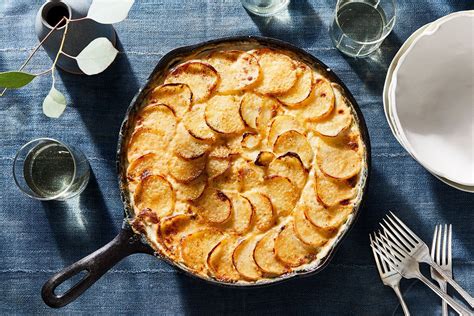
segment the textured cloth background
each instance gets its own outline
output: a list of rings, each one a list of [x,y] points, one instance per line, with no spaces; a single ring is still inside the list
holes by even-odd
[[[472,0],[398,0],[398,16],[394,31],[385,41],[378,53],[369,58],[358,60],[344,57],[332,46],[327,29],[332,20],[335,0],[291,1],[289,11],[273,18],[262,18],[250,15],[242,8],[239,1],[162,1],[138,0],[135,4],[127,20],[117,25],[120,54],[110,68],[102,74],[91,77],[73,75],[58,71],[58,88],[65,93],[70,105],[60,120],[49,119],[42,114],[41,103],[51,84],[50,78],[43,76],[19,91],[10,90],[0,101],[0,314],[45,314],[63,313],[106,314],[238,314],[339,314],[378,315],[403,314],[394,293],[380,281],[368,243],[368,235],[388,210],[395,210],[429,244],[436,223],[452,223],[454,228],[454,276],[465,289],[474,295],[474,209],[474,194],[463,193],[443,184],[418,165],[396,141],[389,130],[382,107],[382,89],[388,65],[403,41],[419,27],[451,12],[474,8]],[[340,247],[330,265],[318,275],[265,288],[244,290],[215,287],[183,275],[162,262],[148,255],[135,255],[124,260],[110,271],[75,302],[58,311],[46,307],[40,296],[41,286],[52,274],[95,250],[112,239],[120,229],[123,213],[115,172],[115,154],[118,130],[129,102],[162,56],[173,48],[219,37],[248,34],[263,35],[282,39],[303,48],[323,61],[341,77],[359,102],[367,122],[372,143],[373,168],[367,203],[357,222]],[[23,196],[15,186],[11,170],[14,155],[21,145],[36,137],[54,137],[81,148],[89,159],[93,175],[86,190],[80,197],[64,202],[39,202]],[[3,0],[0,4],[0,71],[17,69],[26,58],[37,41],[34,31],[34,17],[42,1],[20,0]],[[402,290],[413,315],[431,315],[440,313],[440,300],[420,282],[402,280]],[[51,61],[42,50],[27,69],[38,72],[48,68]]]

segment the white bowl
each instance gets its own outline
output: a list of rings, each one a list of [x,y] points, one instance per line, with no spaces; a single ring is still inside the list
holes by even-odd
[[[416,38],[399,60],[392,77],[391,88],[391,101],[392,117],[398,130],[398,137],[404,147],[428,170],[453,182],[468,186],[474,186],[474,10],[454,14],[429,26]]]

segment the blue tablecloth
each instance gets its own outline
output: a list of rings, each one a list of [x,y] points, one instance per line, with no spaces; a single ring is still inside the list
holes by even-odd
[[[135,4],[127,20],[117,25],[120,53],[111,67],[104,73],[93,77],[77,76],[58,71],[58,88],[64,92],[70,104],[63,116],[57,120],[47,118],[42,114],[41,103],[50,86],[50,77],[41,77],[22,90],[10,90],[0,101],[0,314],[52,314],[56,312],[93,314],[103,313],[112,314],[215,314],[345,314],[374,315],[401,314],[401,309],[393,292],[380,281],[368,243],[368,235],[388,210],[395,210],[426,241],[430,243],[434,225],[438,223],[452,223],[454,228],[454,276],[465,289],[474,295],[474,208],[474,195],[455,190],[437,180],[412,159],[393,137],[386,122],[382,105],[382,89],[388,65],[404,40],[419,27],[451,12],[474,8],[472,0],[399,0],[397,21],[394,30],[377,53],[370,58],[357,60],[342,56],[331,44],[327,29],[332,19],[335,0],[292,1],[287,13],[268,19],[249,15],[237,1],[162,1],[138,0]],[[119,126],[130,101],[160,58],[173,48],[224,36],[249,34],[263,35],[282,39],[303,48],[323,61],[341,77],[359,102],[367,122],[372,143],[373,160],[372,177],[366,206],[357,222],[326,269],[317,275],[266,288],[243,290],[215,287],[183,275],[162,262],[148,255],[135,255],[122,261],[75,302],[58,311],[48,308],[41,299],[40,288],[52,274],[93,251],[113,238],[120,229],[123,211],[118,189],[115,166],[115,152]],[[39,202],[23,196],[15,186],[11,170],[14,155],[20,146],[31,139],[44,136],[57,138],[82,149],[89,159],[94,175],[82,196],[65,202]],[[0,71],[17,69],[37,42],[34,30],[34,17],[42,1],[20,0],[3,0],[0,6]],[[440,312],[440,300],[419,282],[403,280],[402,290],[413,315],[432,315]],[[51,60],[41,50],[28,68],[37,72],[48,68]]]

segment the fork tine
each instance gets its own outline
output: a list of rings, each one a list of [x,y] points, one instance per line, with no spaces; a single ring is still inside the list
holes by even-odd
[[[450,268],[452,264],[452,225],[450,224],[448,228],[449,231],[448,236],[448,264]]]
[[[371,245],[372,249],[374,249],[380,256],[386,262],[395,270],[398,272],[400,272],[398,268],[398,265],[402,262],[393,256],[376,241],[374,241]]]
[[[410,229],[391,211],[388,212],[392,215],[392,216],[405,230],[410,236],[413,240],[414,244],[418,244],[418,243],[422,242],[420,238]],[[387,216],[387,217],[391,218],[388,216]]]
[[[435,259],[435,254],[437,236],[438,228],[436,224],[433,237],[432,241],[431,252],[431,257],[432,257],[434,261]]]
[[[389,264],[384,260],[382,260],[382,264],[383,264],[386,271],[388,272],[392,270],[393,270]],[[380,235],[381,233],[380,231],[376,232]],[[384,249],[388,250],[390,249],[386,249],[388,248],[384,246]],[[375,232],[374,235],[376,238]]]
[[[439,226],[438,224],[439,231],[438,229],[437,243],[436,254],[436,258],[435,260],[438,265],[442,264],[441,263],[441,257],[440,259],[441,253],[441,237],[443,230],[441,223]]]
[[[375,252],[375,251],[372,247],[372,250],[376,264],[378,270],[381,275],[385,272],[383,270],[381,264],[379,260],[379,254]],[[369,234],[370,243],[371,243],[372,245],[373,241],[371,234]]]
[[[447,233],[448,235],[447,228],[447,224],[445,224],[444,227],[443,241],[442,248],[442,260],[441,264],[443,265],[447,265]]]
[[[407,252],[402,249],[392,241],[388,239],[384,235],[380,234],[380,236],[386,243],[390,248],[392,251],[390,252],[394,255],[396,254],[401,256],[402,258],[406,258],[406,256],[408,256]],[[392,250],[397,250],[395,251]]]
[[[386,216],[391,223],[394,228],[398,230],[398,231],[410,245],[414,245],[409,248],[414,248],[412,247],[418,243],[405,231],[404,230],[396,221],[389,216]]]
[[[380,238],[376,236],[375,237],[376,241],[384,251],[392,256],[388,258],[394,257],[396,260],[402,262],[404,257],[402,256],[397,252],[393,251],[393,249],[390,245]]]
[[[407,250],[408,251],[410,251],[413,247],[409,244],[407,240],[401,236],[397,230],[393,228],[391,224],[384,219],[382,220],[385,222],[386,226],[385,226],[381,223],[379,223],[384,229],[390,237],[395,243],[403,245]],[[398,238],[394,237],[395,234]]]

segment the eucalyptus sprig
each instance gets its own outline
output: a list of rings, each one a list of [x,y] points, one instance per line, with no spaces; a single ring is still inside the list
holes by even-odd
[[[27,59],[21,66],[18,71],[14,71],[0,72],[0,88],[5,88],[0,94],[2,97],[8,89],[17,89],[27,85],[36,77],[50,73],[52,78],[52,85],[50,90],[43,102],[43,112],[47,117],[58,118],[64,111],[67,104],[65,96],[55,88],[55,67],[60,55],[75,59],[81,71],[88,75],[92,75],[100,73],[106,69],[115,59],[118,51],[108,39],[104,37],[97,38],[91,42],[76,56],[72,56],[64,51],[64,44],[70,23],[77,23],[86,19],[90,19],[102,24],[111,24],[123,21],[127,16],[135,0],[115,0],[112,2],[109,0],[93,0],[86,16],[78,19],[73,19],[66,17],[62,18],[33,50]],[[44,42],[54,33],[63,22],[64,24],[64,31],[58,51],[50,68],[38,73],[31,73],[23,71],[25,67]]]

